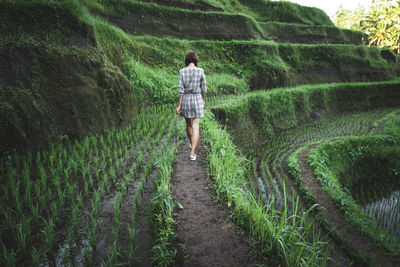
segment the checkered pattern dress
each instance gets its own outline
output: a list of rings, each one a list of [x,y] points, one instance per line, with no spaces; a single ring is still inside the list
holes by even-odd
[[[179,74],[178,97],[182,97],[181,109],[180,110],[180,115],[186,118],[195,118],[204,116],[204,102],[201,94],[206,94],[207,89],[206,84],[206,79],[203,68],[191,68],[187,67],[180,70]]]

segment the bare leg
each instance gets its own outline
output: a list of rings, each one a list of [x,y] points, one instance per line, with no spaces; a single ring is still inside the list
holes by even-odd
[[[191,141],[192,147],[190,153],[191,155],[195,154],[195,151],[198,144],[199,138],[199,128],[200,118],[193,118],[192,125],[192,137]]]
[[[185,118],[186,124],[186,130],[188,138],[189,138],[190,144],[192,144],[192,140],[193,130],[192,126],[193,122],[193,118]]]

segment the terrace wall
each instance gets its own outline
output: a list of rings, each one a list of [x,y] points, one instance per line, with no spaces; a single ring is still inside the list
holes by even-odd
[[[335,114],[346,112],[371,109],[381,107],[394,107],[400,105],[400,81],[395,81],[368,83],[336,84],[330,84],[310,85],[286,89],[277,89],[269,91],[256,92],[242,97],[238,100],[229,102],[212,108],[212,111],[217,119],[223,124],[227,125],[232,135],[238,143],[249,142],[257,143],[259,136],[269,137],[285,129],[289,129],[307,121],[320,120]]]

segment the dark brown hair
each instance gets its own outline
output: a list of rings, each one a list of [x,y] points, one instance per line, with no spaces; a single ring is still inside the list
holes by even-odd
[[[198,61],[198,57],[195,52],[191,51],[187,53],[185,57],[185,64],[187,67],[190,63],[194,63],[194,64],[197,68]]]

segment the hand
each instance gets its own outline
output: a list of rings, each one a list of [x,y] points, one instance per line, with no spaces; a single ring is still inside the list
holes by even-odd
[[[175,111],[176,113],[176,114],[180,115],[180,106],[178,106]]]

